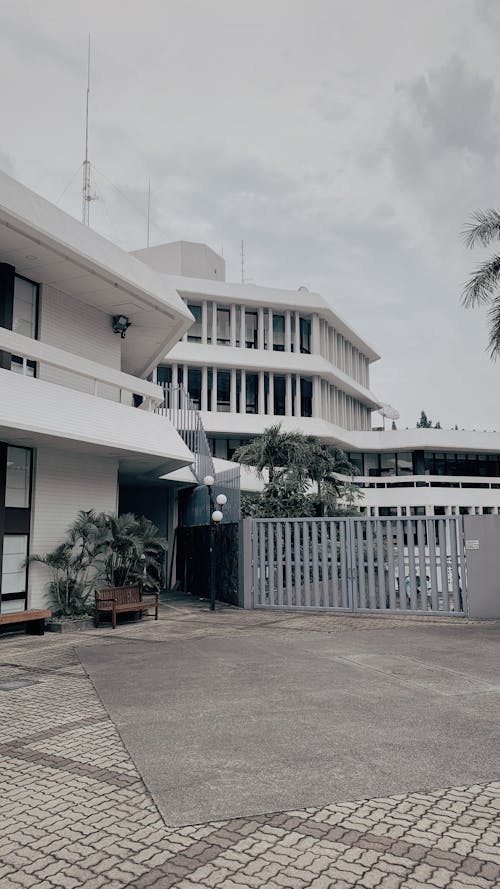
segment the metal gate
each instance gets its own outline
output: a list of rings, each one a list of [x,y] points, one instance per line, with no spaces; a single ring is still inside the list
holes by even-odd
[[[466,574],[462,517],[435,517],[385,518],[255,519],[252,523],[252,573],[253,607],[283,609],[435,614],[465,614]]]

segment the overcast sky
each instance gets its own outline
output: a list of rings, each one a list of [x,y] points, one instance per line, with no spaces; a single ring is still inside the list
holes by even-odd
[[[240,280],[240,239],[245,240],[246,276],[257,284],[319,290],[383,357],[372,369],[372,389],[401,412],[400,426],[413,425],[422,409],[444,426],[500,429],[500,362],[492,365],[485,351],[487,336],[485,311],[465,311],[460,305],[460,292],[469,272],[489,251],[465,251],[460,229],[475,209],[500,206],[500,0],[130,0],[0,0],[0,167],[69,212],[80,215],[88,31],[92,33],[90,156],[96,170],[92,225],[126,249],[145,247],[148,177],[152,191],[151,244],[180,239],[204,241],[226,256],[228,280]]]

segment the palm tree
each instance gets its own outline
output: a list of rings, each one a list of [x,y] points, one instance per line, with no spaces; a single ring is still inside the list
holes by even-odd
[[[321,443],[319,439],[310,435],[307,439],[308,446],[307,469],[307,476],[317,485],[317,500],[320,513],[324,514],[325,507],[333,507],[344,491],[346,482],[339,478],[338,475],[351,477],[357,473],[356,468],[352,465],[343,451],[335,446]]]
[[[157,528],[151,521],[143,516],[138,517],[130,513],[119,515],[101,513],[98,518],[101,530],[101,545],[104,552],[101,564],[101,573],[105,581],[112,586],[127,586],[142,582],[146,589],[157,589],[161,586],[163,557],[168,543],[161,537]]]
[[[479,265],[464,288],[462,300],[466,308],[474,307],[481,304],[489,306],[489,339],[488,346],[491,358],[496,359],[500,354],[500,255],[497,254]],[[488,247],[493,241],[500,240],[500,213],[492,208],[484,212],[477,212],[473,215],[472,222],[466,226],[464,233],[466,247],[472,248],[478,244]]]
[[[268,470],[268,479],[271,484],[277,476],[293,467],[297,468],[304,465],[307,458],[307,438],[301,432],[283,432],[279,423],[271,426],[264,430],[263,434],[238,448],[231,459],[244,465],[252,466],[256,469],[259,479],[263,477],[264,470]]]

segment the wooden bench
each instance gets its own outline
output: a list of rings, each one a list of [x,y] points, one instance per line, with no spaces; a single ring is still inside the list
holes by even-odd
[[[43,635],[44,631],[45,619],[49,619],[52,615],[51,610],[37,609],[39,610],[34,609],[25,611],[0,614],[0,626],[22,623],[26,623],[26,633],[36,635]]]
[[[143,599],[142,591],[139,586],[129,586],[127,587],[117,587],[95,590],[95,626],[98,627],[100,614],[104,612],[111,613],[112,625],[116,629],[116,618],[118,613],[129,612],[142,612],[146,612],[153,607],[155,608],[155,620],[158,620],[159,600],[159,593],[152,593],[153,599],[147,600]]]

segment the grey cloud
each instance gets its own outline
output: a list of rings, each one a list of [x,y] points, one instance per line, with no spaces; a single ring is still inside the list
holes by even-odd
[[[344,121],[351,116],[351,108],[343,98],[339,98],[340,87],[329,81],[323,81],[319,90],[311,99],[310,104],[317,112],[322,119],[328,122],[333,123],[340,121]]]

